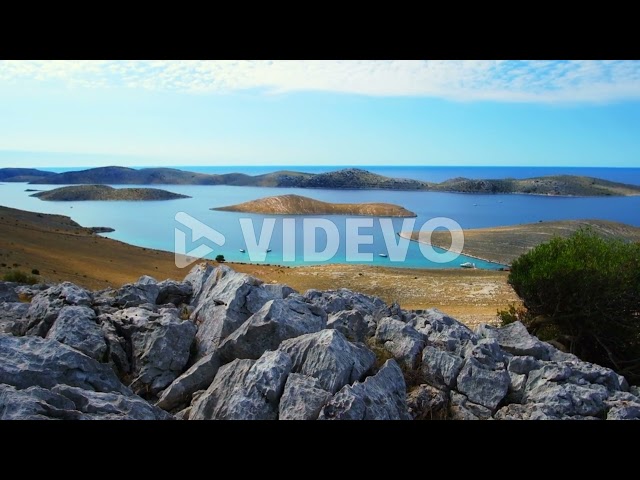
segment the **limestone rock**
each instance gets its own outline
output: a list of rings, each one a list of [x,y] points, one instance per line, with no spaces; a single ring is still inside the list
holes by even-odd
[[[320,387],[319,381],[315,378],[294,373],[290,373],[286,382],[279,406],[279,420],[313,420],[317,419],[322,408],[332,397],[330,393]]]
[[[395,360],[389,359],[374,376],[367,377],[364,382],[344,386],[323,408],[318,419],[331,420],[411,420],[406,401],[406,386],[402,372]]]
[[[83,306],[67,306],[62,308],[56,320],[47,334],[46,338],[56,340],[69,346],[99,361],[103,361],[107,350],[107,344],[105,340],[101,329],[97,322],[95,313],[91,308]]]
[[[411,369],[415,368],[421,353],[425,345],[425,340],[422,334],[417,331],[411,326],[401,321],[387,317],[379,320],[376,332],[375,340],[393,355],[395,359],[402,363],[407,367]]]
[[[222,361],[230,361],[236,358],[247,358],[258,359],[266,350],[276,350],[283,341],[292,338],[305,334],[317,332],[323,329],[326,323],[326,314],[317,307],[308,304],[295,297],[290,297],[284,300],[277,299],[269,301],[229,336],[220,346],[219,351]]]
[[[372,368],[375,362],[375,354],[361,344],[353,344],[347,341],[343,334],[336,330],[328,329],[316,333],[308,334],[284,341],[278,349],[291,355],[293,366],[292,371],[316,378],[323,389],[333,393],[337,392],[343,386],[363,379],[364,375]]]

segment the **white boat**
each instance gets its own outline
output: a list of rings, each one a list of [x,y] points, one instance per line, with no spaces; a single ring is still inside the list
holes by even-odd
[[[467,262],[460,264],[460,267],[465,268],[476,268],[475,263]]]
[[[245,253],[245,250],[241,248],[241,249],[238,250],[242,253]]]
[[[387,257],[388,255],[384,253],[379,253],[378,255],[381,257]]]

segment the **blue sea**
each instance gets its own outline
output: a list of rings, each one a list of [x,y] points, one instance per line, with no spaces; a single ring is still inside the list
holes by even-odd
[[[67,215],[84,226],[108,226],[116,230],[104,236],[143,247],[174,251],[175,228],[186,229],[175,221],[177,212],[184,212],[223,234],[226,239],[224,246],[211,245],[214,250],[208,257],[223,254],[228,261],[250,262],[248,254],[239,251],[247,248],[240,223],[240,218],[254,219],[256,240],[260,238],[263,216],[209,210],[215,207],[235,204],[268,196],[293,193],[331,202],[394,202],[418,214],[413,228],[418,229],[433,217],[448,217],[464,228],[474,228],[568,219],[604,219],[640,226],[640,197],[607,197],[597,198],[532,196],[526,195],[482,195],[405,191],[295,189],[218,186],[153,186],[193,197],[188,199],[157,202],[47,202],[31,197],[28,188],[48,190],[59,186],[0,183],[0,205],[32,211]],[[640,168],[484,167],[386,167],[372,166],[363,168],[383,175],[439,182],[453,177],[484,178],[521,178],[557,174],[586,175],[640,186]],[[360,228],[359,235],[370,235],[372,243],[360,245],[359,252],[373,254],[373,260],[364,262],[368,264],[415,268],[458,268],[462,262],[472,261],[479,268],[496,269],[502,266],[463,256],[447,263],[436,263],[425,258],[417,244],[410,241],[405,261],[398,262],[378,254],[389,254],[378,218],[373,220],[373,227]],[[268,254],[262,263],[290,265],[321,263],[344,263],[346,259],[346,216],[324,216],[336,225],[340,239],[337,254],[327,261],[303,262],[304,236],[303,219],[294,216],[296,257],[295,261],[283,261],[283,217],[276,217]],[[187,167],[181,166],[176,168],[207,173],[224,173],[239,172],[255,175],[282,169],[316,173],[338,169],[332,166],[314,167]],[[392,219],[394,232],[410,229],[406,219]],[[318,229],[315,236],[317,250],[323,250],[327,237]],[[69,168],[49,169],[61,172]]]

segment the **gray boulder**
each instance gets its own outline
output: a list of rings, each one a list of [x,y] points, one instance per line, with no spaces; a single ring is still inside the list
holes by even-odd
[[[184,279],[184,283],[189,283],[192,287],[191,305],[196,306],[199,302],[205,285],[211,275],[216,270],[213,266],[207,263],[201,263],[194,266]]]
[[[470,401],[466,396],[451,390],[450,395],[450,405],[449,407],[450,419],[455,420],[487,420],[491,418],[491,410],[484,406]]]
[[[573,364],[549,362],[539,369],[529,373],[523,396],[522,403],[533,403],[544,404],[546,411],[559,417],[570,416],[604,416],[607,406],[605,402],[611,393],[605,385],[590,383],[579,376],[578,370],[574,370],[577,366]]]
[[[175,309],[165,311],[161,309],[160,316],[135,329],[131,335],[132,367],[132,373],[135,377],[131,384],[134,392],[154,395],[168,386],[181,374],[189,359],[191,346],[195,338],[196,328],[192,322],[180,320]]]
[[[64,396],[55,393],[48,389],[37,386],[33,386],[23,389],[17,389],[13,386],[4,384],[0,384],[0,420],[40,420],[57,419],[64,420],[68,419],[75,420],[83,419],[83,415],[78,411],[76,411],[75,404]]]
[[[421,314],[413,316],[407,323],[412,326],[419,332],[426,336],[427,344],[460,355],[463,348],[470,341],[477,341],[478,337],[467,327],[453,318],[434,308],[422,312]]]
[[[110,392],[95,392],[65,385],[57,385],[50,390],[38,386],[34,386],[19,390],[12,386],[0,384],[0,420],[46,420],[50,419],[63,420],[167,420],[172,418],[161,410],[149,404],[137,396]]]
[[[407,367],[411,369],[415,368],[421,353],[425,346],[425,340],[423,335],[417,331],[411,326],[401,321],[387,317],[380,320],[377,326],[375,338],[377,342],[383,345],[383,347],[393,355],[395,359],[402,363]]]
[[[425,382],[437,387],[455,388],[457,378],[464,364],[464,360],[456,355],[443,350],[438,349],[428,345],[423,351],[422,356],[421,372]]]
[[[355,342],[364,342],[375,334],[376,324],[371,320],[367,320],[358,310],[343,310],[329,315],[326,327],[338,330],[350,341]]]
[[[263,287],[273,298],[280,299],[285,299],[293,294],[297,294],[298,292],[292,288],[286,285],[282,284],[264,284]]]
[[[368,316],[376,320],[385,316],[389,316],[389,310],[386,304],[380,298],[366,295],[343,288],[338,290],[320,291],[312,289],[305,292],[304,297],[307,301],[322,308],[328,314],[333,314],[345,310],[356,310],[366,317]]]
[[[118,374],[121,379],[129,375],[131,371],[131,366],[129,356],[130,346],[125,338],[119,335],[116,323],[107,315],[101,315],[98,318],[102,332],[107,348],[106,362],[109,363]]]
[[[640,398],[627,392],[616,392],[605,402],[608,409],[606,420],[640,420]]]
[[[485,338],[492,338],[496,339],[502,349],[511,354],[520,356],[527,355],[540,360],[549,360],[549,345],[541,341],[536,337],[528,333],[526,328],[521,322],[517,321],[500,328],[484,324],[478,328],[478,333]]]
[[[170,415],[135,395],[123,395],[118,393],[89,391],[65,385],[57,385],[51,391],[65,397],[71,401],[74,406],[73,410],[82,412],[84,419],[117,420],[168,420],[173,419]]]
[[[67,306],[62,308],[56,320],[47,334],[46,338],[59,341],[99,361],[104,361],[107,350],[107,344],[105,340],[101,329],[97,322],[95,313],[91,308],[84,306]]]
[[[33,297],[27,315],[28,322],[26,334],[44,337],[53,323],[54,323],[61,309],[65,306],[85,306],[90,307],[92,304],[92,297],[89,292],[69,282],[65,282],[51,287],[39,293]]]
[[[178,282],[171,280],[166,280],[158,284],[159,291],[155,302],[159,305],[172,304],[176,306],[189,303],[193,292],[193,288],[190,282]]]
[[[265,303],[274,299],[271,293],[262,287],[263,282],[248,275],[238,273],[225,266],[220,266],[210,275],[202,289],[198,303],[191,317],[198,327],[196,339],[198,358],[218,348],[220,344],[252,315],[260,310]]]
[[[543,363],[531,356],[513,356],[508,359],[508,371],[518,374],[522,374],[526,375],[533,370],[536,370],[542,367],[542,364]]]
[[[406,398],[406,386],[402,372],[395,360],[389,359],[374,376],[367,377],[364,382],[344,386],[323,408],[319,416],[320,420],[410,420]]]
[[[480,364],[491,370],[500,369],[504,368],[504,364],[505,358],[499,345],[495,339],[491,338],[480,338],[482,339],[469,341],[462,350],[463,356],[467,359],[473,358]]]
[[[524,404],[512,403],[501,408],[494,414],[494,419],[499,420],[558,420],[561,418],[548,410],[545,405],[532,403]]]
[[[313,420],[317,419],[324,405],[331,399],[332,395],[321,387],[317,379],[309,376],[291,373],[287,379],[279,405],[279,420]]]
[[[286,380],[291,370],[291,359],[286,353],[279,351],[269,351],[257,360],[238,359],[222,367],[210,387],[193,403],[189,418],[193,419],[220,420],[272,420],[277,419],[278,411],[278,404],[283,392]]]
[[[19,302],[19,297],[15,289],[18,285],[12,282],[6,282],[0,281],[0,303],[7,302],[13,303],[14,302]]]
[[[126,395],[131,393],[129,389],[120,383],[113,370],[107,364],[102,364],[70,347],[54,340],[30,336],[18,337],[7,335],[0,335],[0,383],[11,385],[19,389],[25,389],[32,386],[38,386],[49,389],[59,384],[63,384],[89,390],[103,392],[118,392]]]
[[[278,349],[290,355],[293,365],[292,371],[298,373],[317,378],[322,389],[334,393],[347,384],[362,380],[364,376],[373,366],[375,362],[375,354],[361,344],[352,344],[338,330],[327,329],[316,333],[308,334],[284,341]]]
[[[414,420],[435,420],[446,419],[448,415],[448,409],[449,397],[447,393],[430,385],[423,384],[417,386],[407,394],[407,404],[409,413]]]
[[[457,390],[467,396],[470,401],[488,408],[494,410],[507,394],[510,383],[510,377],[503,368],[491,369],[474,358],[469,358],[460,372],[457,379]]]
[[[227,414],[227,406],[230,405],[235,390],[240,390],[247,374],[250,369],[256,361],[247,359],[237,359],[221,367],[210,386],[198,396],[194,395],[189,414],[189,420],[208,420],[220,418]]]
[[[258,359],[266,350],[276,350],[282,341],[305,334],[317,332],[323,329],[326,323],[326,314],[317,307],[303,302],[300,298],[290,297],[284,300],[277,299],[269,301],[223,341],[219,349],[221,359],[228,362],[236,358],[247,358]]]
[[[156,405],[165,410],[171,410],[181,405],[189,404],[193,393],[207,388],[211,385],[220,367],[220,360],[217,353],[206,354],[184,373],[177,378],[169,387],[162,392]]]
[[[142,276],[136,283],[123,285],[117,292],[114,303],[114,305],[125,308],[139,306],[143,304],[156,304],[160,289],[156,280],[149,276]]]
[[[18,336],[24,335],[26,331],[28,322],[26,316],[29,309],[29,304],[18,302],[11,303],[6,302],[4,303],[0,303],[0,334],[10,334]]]
[[[508,374],[510,379],[510,383],[508,388],[507,401],[511,403],[520,403],[522,399],[526,385],[527,379],[527,375],[523,374],[518,374],[508,370]]]

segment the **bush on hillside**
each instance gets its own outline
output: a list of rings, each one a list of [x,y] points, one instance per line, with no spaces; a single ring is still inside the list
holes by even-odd
[[[3,279],[5,281],[32,285],[38,283],[38,279],[35,276],[29,275],[21,271],[15,270],[4,274]]]
[[[566,346],[568,350],[584,360],[610,367],[622,374],[636,384],[640,379],[640,245],[625,242],[621,240],[601,238],[590,229],[581,229],[568,238],[555,238],[549,242],[538,246],[514,261],[508,281],[523,301],[528,313],[524,318],[529,331],[546,340],[555,340]]]

